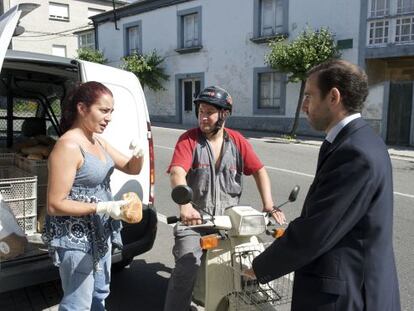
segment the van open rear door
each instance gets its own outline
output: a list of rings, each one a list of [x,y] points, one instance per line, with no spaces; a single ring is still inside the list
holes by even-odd
[[[12,37],[21,14],[21,10],[18,9],[18,6],[15,6],[10,9],[4,14],[0,16],[0,72],[2,67],[6,52],[10,43]]]
[[[104,84],[112,91],[114,98],[114,110],[111,121],[102,136],[114,147],[126,155],[130,155],[129,145],[132,139],[144,150],[144,163],[139,175],[127,175],[116,169],[111,177],[111,188],[115,200],[120,199],[123,193],[132,191],[138,194],[143,204],[143,219],[140,223],[132,225],[125,224],[121,233],[124,246],[122,250],[122,258],[118,252],[112,256],[113,262],[121,268],[130,263],[135,256],[147,251],[152,248],[157,229],[157,217],[154,202],[154,154],[150,120],[143,90],[137,77],[130,72],[111,67],[84,61],[78,61],[81,74],[82,81],[98,81]]]
[[[151,156],[152,141],[151,132],[149,124],[149,116],[145,97],[139,81],[135,75],[129,72],[112,67],[84,61],[79,61],[81,74],[83,82],[90,81],[98,81],[104,84],[112,91],[114,98],[114,111],[112,115],[112,119],[107,128],[103,133],[103,137],[114,147],[126,155],[130,155],[129,145],[131,140],[135,140],[138,146],[144,148],[144,165],[139,175],[127,175],[117,170],[114,173],[111,177],[111,188],[115,198],[118,199],[120,194],[130,191],[138,193],[144,205],[152,204],[152,188],[153,178],[151,178],[153,160]]]

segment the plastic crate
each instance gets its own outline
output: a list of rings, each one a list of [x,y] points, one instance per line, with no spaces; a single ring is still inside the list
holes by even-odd
[[[32,234],[37,232],[37,216],[35,215],[33,216],[27,216],[23,218],[16,218],[18,224],[23,230],[26,234]]]
[[[14,166],[0,166],[0,192],[4,200],[8,205],[14,214],[19,224],[26,234],[30,234],[36,232],[37,212],[37,177]]]
[[[28,159],[20,154],[16,154],[15,157],[15,165],[19,168],[25,171],[37,176],[37,180],[39,185],[47,184],[48,176],[47,160],[34,160]]]

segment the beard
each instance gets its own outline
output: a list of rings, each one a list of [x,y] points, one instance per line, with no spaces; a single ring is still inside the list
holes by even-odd
[[[331,120],[330,116],[318,117],[312,117],[308,115],[307,117],[310,124],[312,128],[318,131],[326,131],[327,127],[328,128],[331,121]]]

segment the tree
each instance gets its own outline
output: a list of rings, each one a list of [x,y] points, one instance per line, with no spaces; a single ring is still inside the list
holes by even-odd
[[[164,71],[164,68],[160,66],[164,59],[163,57],[159,56],[155,49],[150,53],[145,55],[143,54],[134,54],[122,58],[123,62],[122,69],[129,71],[133,73],[137,76],[141,83],[143,87],[146,86],[155,91],[162,90],[166,89],[162,85],[163,81],[168,81],[169,77]]]
[[[104,58],[104,54],[101,51],[89,48],[81,48],[77,50],[78,55],[77,58],[78,59],[93,62],[101,64],[105,64],[107,61],[108,60]]]
[[[299,97],[296,110],[295,117],[289,136],[295,137],[298,124],[300,111],[304,93],[305,83],[307,72],[310,68],[327,60],[340,57],[340,53],[335,43],[333,34],[328,29],[324,28],[313,31],[307,27],[296,39],[290,42],[286,42],[284,38],[280,38],[270,43],[271,52],[265,56],[265,62],[274,69],[280,72],[290,74],[288,77],[288,82],[301,82]]]

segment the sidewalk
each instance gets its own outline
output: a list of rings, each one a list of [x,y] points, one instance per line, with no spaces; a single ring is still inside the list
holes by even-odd
[[[297,144],[306,144],[311,145],[320,146],[323,140],[315,137],[302,137],[300,136],[295,139],[288,139],[281,136],[277,136],[277,134],[267,137],[263,137],[263,139],[267,139],[271,140],[289,142]],[[414,159],[414,148],[412,147],[390,146],[388,146],[388,151],[390,156],[408,159]],[[251,137],[247,134],[246,135],[247,137]]]
[[[277,133],[259,131],[245,130],[238,130],[245,136],[249,138],[260,138],[265,140],[274,141],[282,141],[286,143],[302,144],[306,144],[311,145],[320,146],[323,140],[322,138],[314,137],[299,136],[295,139],[288,139],[283,137],[283,134]],[[390,156],[405,159],[414,159],[414,148],[412,147],[392,146],[388,146],[388,151]],[[152,125],[154,126],[186,130],[188,127],[180,124],[168,123],[157,122],[153,122]]]

